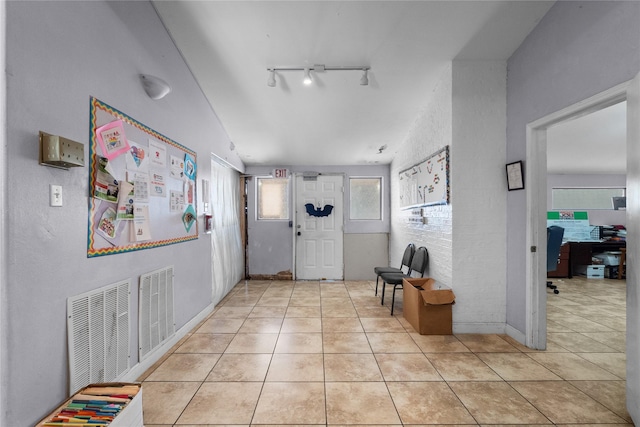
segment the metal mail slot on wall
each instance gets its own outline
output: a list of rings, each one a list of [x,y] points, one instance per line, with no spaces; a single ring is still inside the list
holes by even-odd
[[[59,136],[49,134],[41,131],[39,132],[40,150],[40,154],[39,163],[46,166],[50,166],[67,170],[72,167],[84,167],[84,144]]]

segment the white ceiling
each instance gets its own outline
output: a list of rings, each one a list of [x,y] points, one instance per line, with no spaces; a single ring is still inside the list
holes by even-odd
[[[550,127],[547,131],[547,172],[555,174],[626,174],[626,101],[587,115]]]
[[[344,165],[389,163],[429,98],[448,63],[454,59],[507,59],[553,4],[549,1],[155,1],[153,4],[227,131],[241,159],[248,165]],[[311,66],[315,64],[334,66],[369,65],[369,86],[359,86],[360,71],[329,71],[312,75],[315,84],[302,86],[302,72],[278,72],[276,87],[267,87],[267,68],[277,66]],[[388,147],[379,154],[379,147]]]

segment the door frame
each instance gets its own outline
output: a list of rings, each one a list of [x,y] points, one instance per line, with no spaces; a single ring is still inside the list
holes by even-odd
[[[526,244],[525,248],[528,252],[526,270],[526,319],[525,346],[541,350],[546,349],[547,331],[547,321],[546,286],[542,286],[542,282],[546,280],[546,249],[547,176],[547,129],[552,125],[586,115],[626,100],[631,81],[627,81],[577,103],[527,124],[526,129],[526,181],[529,189],[527,193]]]
[[[293,280],[297,280],[297,260],[296,256],[297,252],[297,211],[296,213],[298,199],[297,186],[297,178],[305,175],[305,172],[296,172],[291,174],[292,178],[291,180],[292,196],[291,228],[292,248],[292,276]],[[343,192],[342,190],[343,215],[341,222],[343,238],[343,248],[342,255],[343,271],[342,275],[344,281],[344,249],[345,211],[346,213],[345,204],[345,196],[346,174],[344,173],[334,172],[336,173],[317,173],[318,176],[343,176]]]

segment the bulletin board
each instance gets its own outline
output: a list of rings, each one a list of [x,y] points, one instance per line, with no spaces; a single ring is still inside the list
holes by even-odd
[[[400,204],[401,208],[408,208],[420,206],[424,206],[448,204],[450,195],[449,172],[449,146],[446,146],[418,163],[404,170],[399,173],[400,199]]]
[[[92,97],[90,101],[90,167],[88,231],[88,257],[109,255],[180,243],[198,238],[196,191],[197,162],[195,152],[161,134],[114,108]]]

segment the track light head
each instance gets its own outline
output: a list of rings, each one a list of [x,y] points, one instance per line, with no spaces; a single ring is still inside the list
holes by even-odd
[[[275,87],[276,85],[275,72],[276,71],[272,69],[270,70],[269,71],[269,76],[268,81],[267,83],[269,87]]]
[[[140,74],[139,76],[144,90],[151,99],[157,100],[162,98],[168,94],[172,90],[168,83],[161,79],[152,75]]]
[[[362,71],[363,71],[363,73],[360,79],[360,85],[367,85],[369,84],[368,77],[368,71],[365,67]]]
[[[305,85],[309,85],[312,83],[312,79],[310,75],[310,70],[309,68],[305,68],[304,71],[304,75],[303,82]]]

